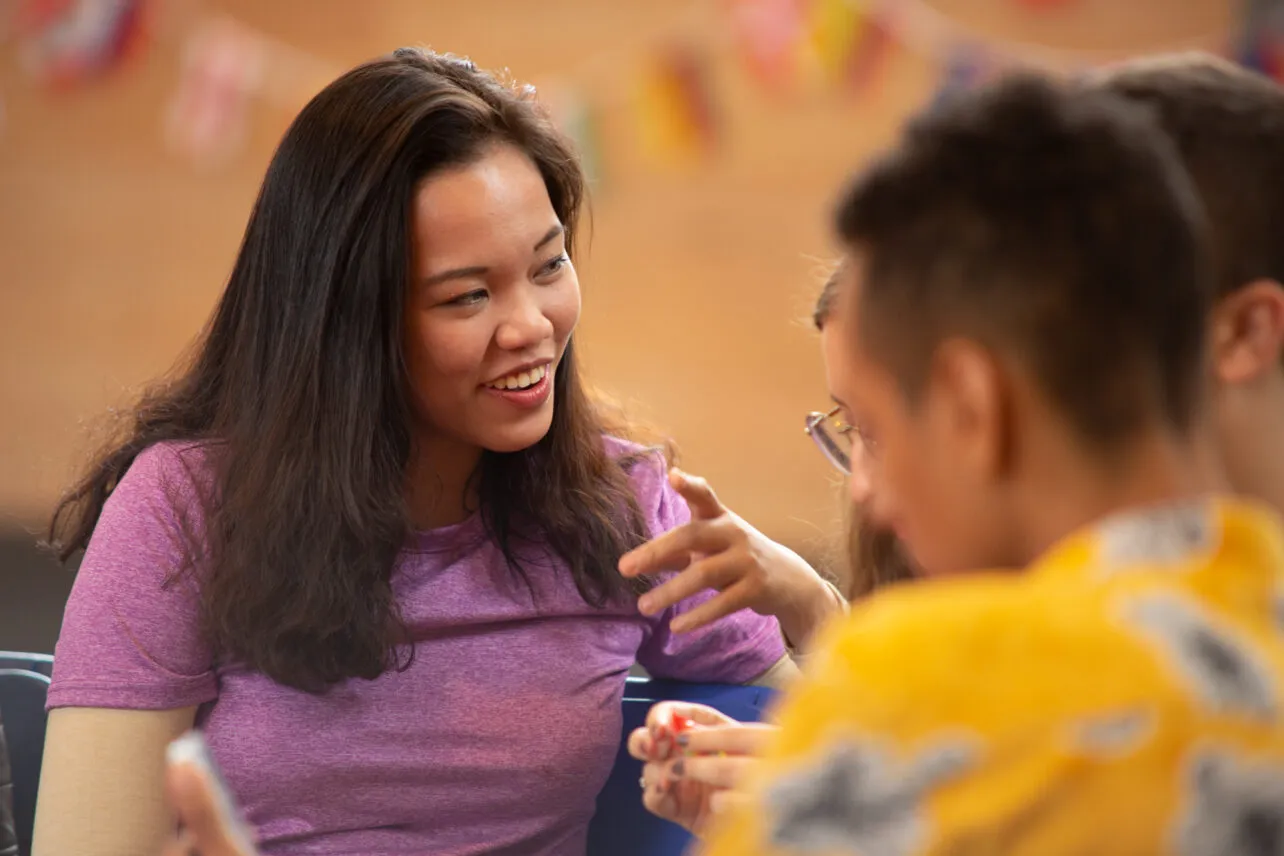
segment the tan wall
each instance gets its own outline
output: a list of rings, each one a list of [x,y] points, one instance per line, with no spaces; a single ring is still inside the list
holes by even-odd
[[[415,0],[230,0],[216,5],[343,68],[402,43],[419,43],[470,55],[484,66],[507,66],[523,80],[563,74],[604,103],[605,184],[594,205],[595,225],[591,254],[580,262],[586,309],[582,332],[591,377],[678,440],[688,466],[707,475],[732,504],[774,536],[805,544],[837,519],[833,482],[800,430],[803,414],[826,400],[815,343],[803,324],[816,283],[817,260],[828,255],[825,212],[842,176],[892,136],[901,117],[931,93],[940,69],[920,51],[897,49],[871,90],[853,98],[809,96],[779,103],[763,96],[724,55],[717,72],[728,137],[716,163],[693,173],[661,173],[642,164],[627,95],[630,74],[666,32],[713,32],[718,4],[677,0],[473,0],[464,4]],[[228,271],[257,182],[290,115],[283,107],[259,106],[249,151],[221,172],[200,172],[165,151],[161,135],[162,111],[177,69],[177,44],[166,41],[147,54],[137,66],[94,89],[58,97],[33,90],[8,60],[0,71],[7,116],[0,147],[0,516],[30,522],[43,517],[85,445],[86,430],[109,405],[125,403],[136,385],[166,369],[202,324]],[[1079,49],[1138,50],[1226,30],[1232,13],[1230,0],[1077,0],[1056,13],[1031,13],[1015,0],[936,0],[936,7],[985,35]]]

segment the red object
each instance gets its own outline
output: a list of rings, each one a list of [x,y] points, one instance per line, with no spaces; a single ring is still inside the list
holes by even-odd
[[[24,42],[25,58],[30,70],[54,88],[66,88],[91,78],[105,75],[137,52],[145,31],[143,0],[30,0],[18,10],[15,24]]]
[[[754,77],[769,89],[780,89],[792,83],[796,73],[797,54],[804,35],[804,0],[728,0],[727,4],[734,36],[739,46],[742,60]]]
[[[674,715],[672,719],[672,731],[675,736],[691,729],[696,725],[695,721],[687,717]]]

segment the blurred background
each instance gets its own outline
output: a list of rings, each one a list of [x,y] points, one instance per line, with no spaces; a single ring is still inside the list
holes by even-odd
[[[198,332],[223,286],[262,173],[285,126],[309,97],[345,68],[403,44],[459,53],[535,85],[586,158],[593,181],[593,237],[578,260],[586,305],[580,335],[590,379],[637,419],[677,442],[685,467],[708,477],[727,503],[757,526],[819,564],[829,565],[842,515],[841,489],[802,431],[804,415],[827,402],[815,339],[805,320],[833,249],[827,234],[827,210],[844,177],[892,138],[903,118],[941,92],[1025,63],[1073,72],[1145,52],[1196,48],[1225,53],[1277,75],[1284,71],[1284,54],[1269,4],[1244,5],[1232,0],[313,0],[0,0],[0,567],[0,648],[52,651],[72,574],[39,552],[35,543],[56,498],[94,446],[95,430],[111,407],[127,407],[146,381],[168,370]]]

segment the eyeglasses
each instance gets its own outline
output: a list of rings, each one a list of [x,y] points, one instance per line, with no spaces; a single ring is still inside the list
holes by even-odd
[[[850,476],[853,445],[858,438],[865,442],[867,452],[871,446],[863,437],[857,427],[849,424],[837,418],[841,407],[836,407],[826,412],[812,412],[806,417],[805,431],[813,440],[827,460],[842,473]]]

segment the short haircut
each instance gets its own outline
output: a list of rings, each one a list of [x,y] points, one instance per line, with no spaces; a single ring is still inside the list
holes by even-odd
[[[899,145],[859,176],[842,197],[835,216],[836,232],[863,262],[860,333],[868,349],[893,372],[912,401],[922,389],[937,345],[952,335],[972,338],[1019,361],[1084,441],[1103,449],[1130,439],[1144,425],[1160,421],[1182,432],[1190,428],[1200,405],[1205,322],[1213,300],[1201,206],[1170,141],[1145,110],[1111,94],[1023,72],[957,96],[908,123]]]
[[[1172,139],[1200,195],[1207,214],[1215,287],[1220,298],[1260,278],[1284,282],[1284,88],[1267,78],[1222,59],[1198,52],[1143,58],[1112,67],[1088,79],[1104,89],[1152,108],[1160,125]]]

